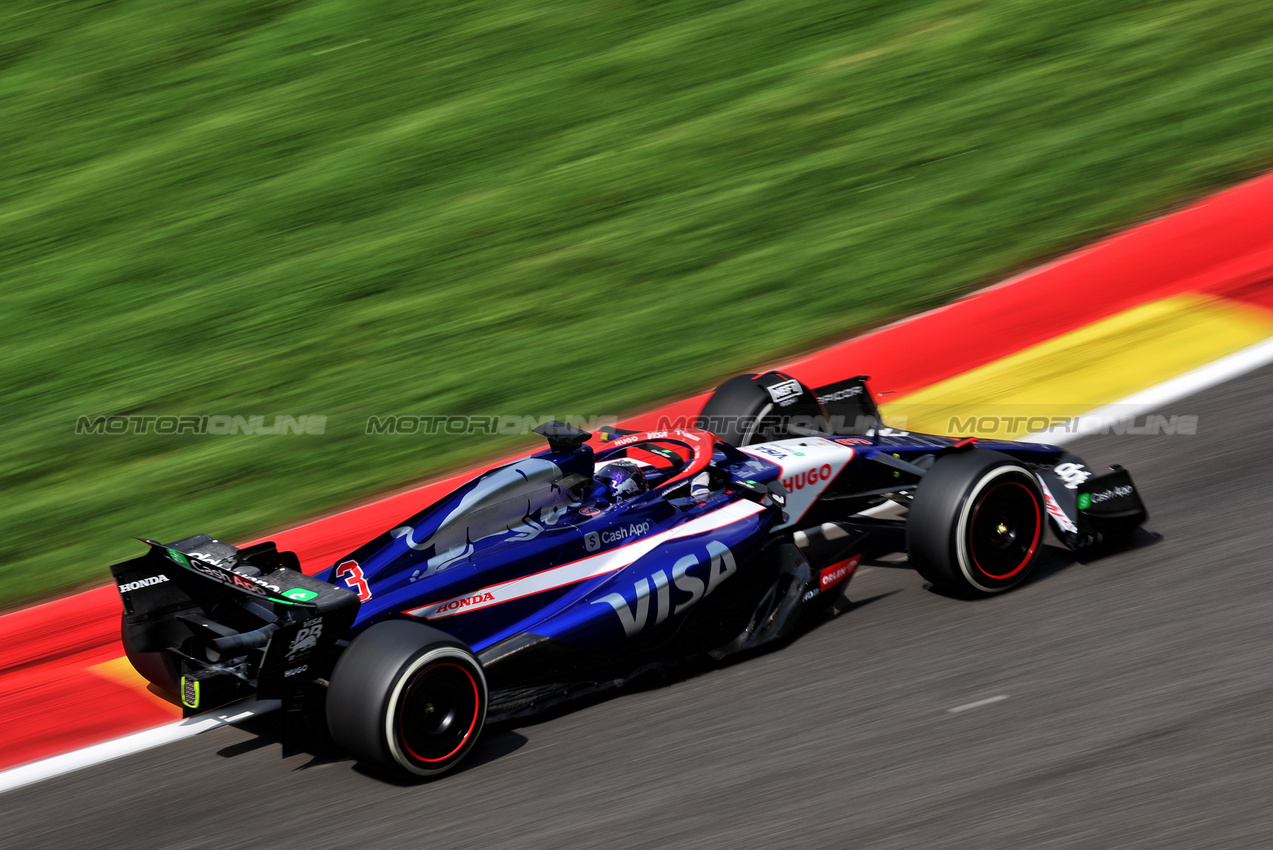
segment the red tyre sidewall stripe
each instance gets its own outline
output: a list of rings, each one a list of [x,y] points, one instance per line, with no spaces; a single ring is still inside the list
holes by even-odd
[[[423,757],[416,753],[410,746],[405,735],[404,708],[415,686],[414,682],[408,687],[403,695],[398,711],[398,718],[399,738],[404,749],[414,758],[423,763],[437,763],[445,761],[463,749],[470,739],[482,712],[482,706],[479,690],[475,679],[470,671],[462,665],[452,662],[444,662],[431,665],[423,672],[428,672],[443,667],[453,667],[460,670],[468,680],[473,689],[475,704],[475,708],[470,724],[461,741],[451,752],[441,757],[433,759]]]
[[[1040,501],[1033,491],[1023,483],[1012,481],[999,483],[981,498],[982,504],[978,505],[968,525],[968,542],[969,552],[974,564],[980,573],[990,579],[1000,581],[1007,580],[1018,574],[1030,561],[1039,544],[1042,532],[1042,516]],[[990,494],[1003,487],[1018,486],[1027,492],[1035,511],[1035,528],[1034,537],[1028,550],[1019,565],[1008,573],[1001,575],[994,575],[987,572],[978,561],[972,539],[972,530],[975,525],[977,514]]]

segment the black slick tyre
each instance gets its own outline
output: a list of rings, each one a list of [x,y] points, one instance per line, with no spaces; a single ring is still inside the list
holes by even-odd
[[[1037,479],[1024,465],[1009,456],[984,449],[973,449],[940,457],[917,487],[907,521],[906,535],[909,560],[919,573],[939,589],[960,596],[981,596],[1003,592],[1021,583],[1030,574],[1041,547],[1044,525],[1044,501]]]
[[[178,659],[173,653],[164,651],[150,652],[143,652],[135,649],[130,637],[126,615],[121,615],[121,640],[126,656],[136,671],[154,686],[174,696],[179,693],[180,663]]]
[[[462,643],[431,627],[408,621],[387,621],[374,625],[356,638],[337,662],[328,687],[326,713],[330,733],[339,746],[360,761],[390,773],[412,777],[432,777],[454,768],[474,748],[484,724],[488,701],[487,685],[478,658]]]
[[[701,416],[707,429],[724,441],[738,447],[763,441],[761,434],[763,419],[773,408],[772,400],[763,387],[754,382],[756,374],[742,374],[734,377],[719,386],[710,397],[704,407]]]

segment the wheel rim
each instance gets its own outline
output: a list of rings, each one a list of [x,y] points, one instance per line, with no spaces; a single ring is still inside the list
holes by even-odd
[[[481,699],[477,682],[472,672],[466,666],[453,662],[440,662],[426,667],[415,676],[403,695],[398,713],[398,736],[405,751],[420,763],[435,764],[448,760],[461,751],[472,737],[481,713]]]
[[[1038,546],[1042,530],[1042,515],[1038,498],[1031,488],[1018,481],[1003,481],[993,486],[982,495],[974,509],[968,529],[968,550],[974,565],[983,576],[998,581],[1011,579],[1021,572],[1030,562]]]

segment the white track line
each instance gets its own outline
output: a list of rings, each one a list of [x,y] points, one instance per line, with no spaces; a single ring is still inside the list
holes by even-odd
[[[18,788],[197,735],[203,732],[233,724],[277,709],[280,704],[277,700],[247,700],[212,714],[193,717],[143,731],[61,755],[9,769],[0,773],[0,793]]]
[[[949,713],[958,713],[1002,701],[1010,698],[1005,694],[1001,694],[996,696],[951,708],[946,711]]]
[[[278,701],[249,701],[212,716],[194,718],[144,731],[83,749],[0,772],[0,793],[124,756],[140,752],[271,711],[278,707]],[[1084,417],[1096,423],[1089,431],[1083,425],[1071,432],[1045,432],[1026,439],[1044,439],[1055,444],[1065,443],[1100,430],[1102,420],[1122,419],[1141,414],[1233,379],[1273,362],[1273,337],[1092,412]],[[949,710],[954,713],[1005,699],[1006,694]]]

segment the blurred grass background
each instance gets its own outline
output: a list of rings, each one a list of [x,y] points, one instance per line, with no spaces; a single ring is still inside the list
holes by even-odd
[[[733,372],[938,303],[1198,194],[1267,168],[1273,159],[1273,8],[1264,0],[844,0],[680,0],[507,0],[501,3],[388,0],[8,0],[0,10],[0,402],[5,432],[0,448],[0,606],[107,579],[107,564],[137,553],[131,534],[170,539],[203,530],[236,540],[509,449],[526,438],[365,436],[371,414],[615,415],[702,388]],[[325,436],[76,436],[77,417],[109,414],[327,414]]]

